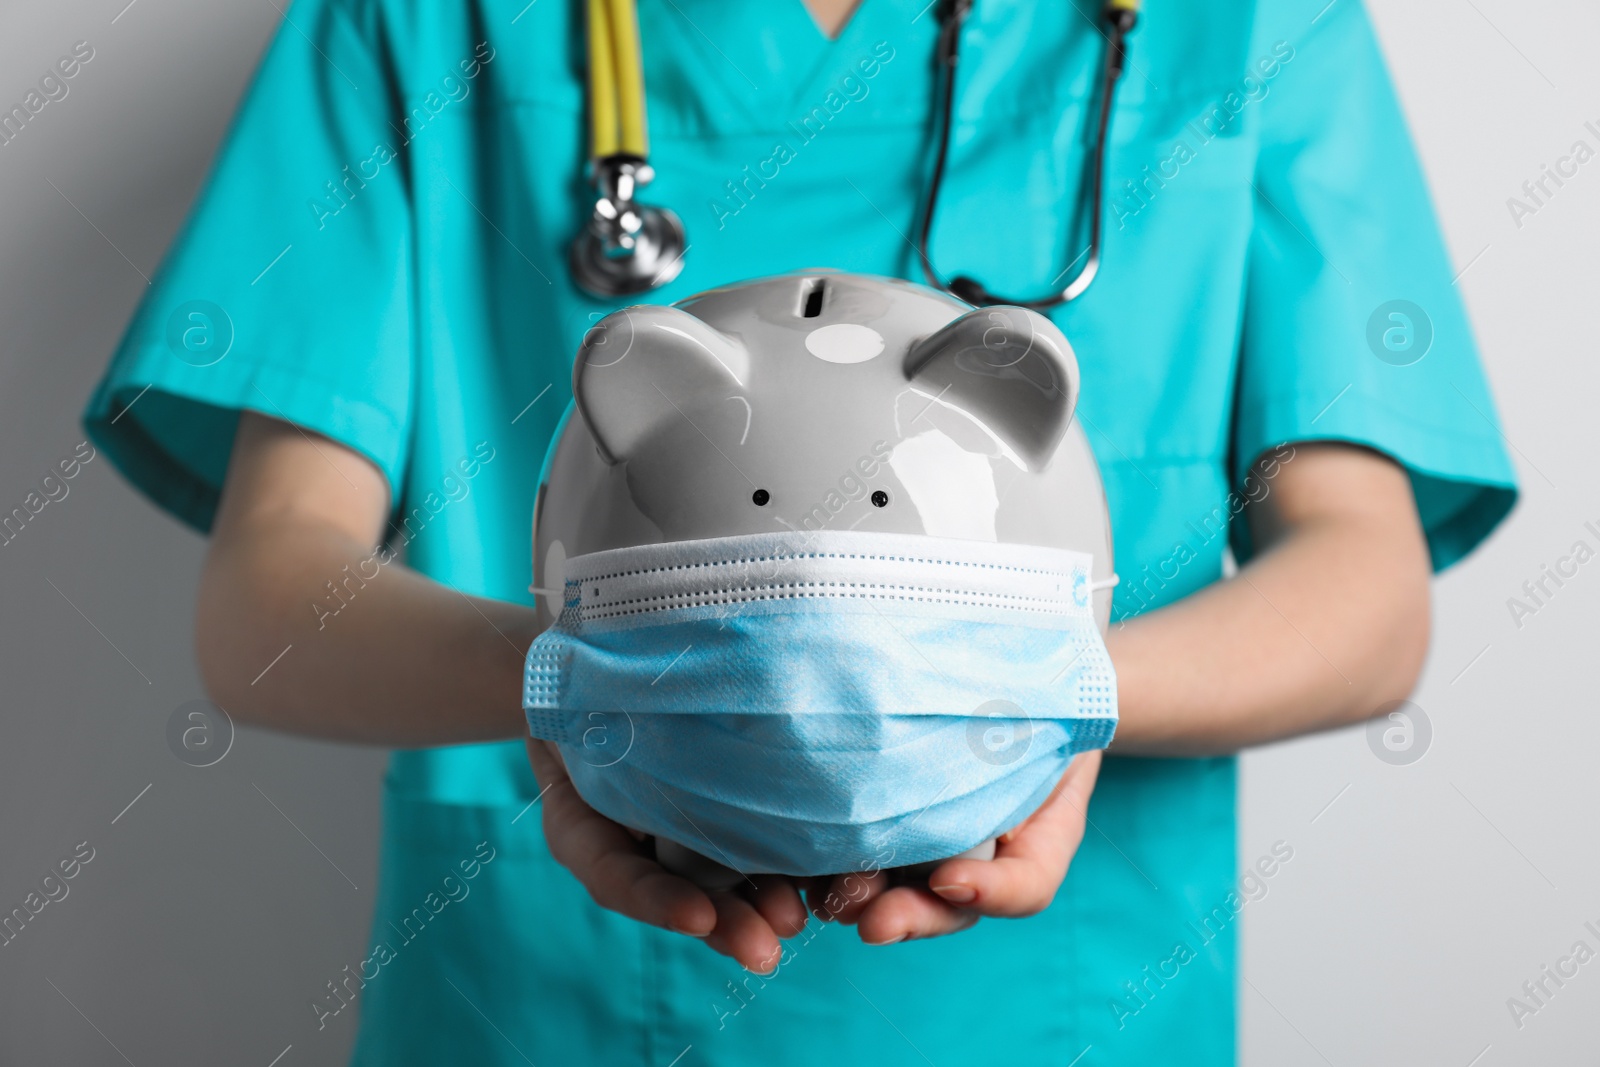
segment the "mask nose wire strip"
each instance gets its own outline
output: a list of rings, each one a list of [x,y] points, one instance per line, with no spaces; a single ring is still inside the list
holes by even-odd
[[[643,73],[635,0],[587,0],[589,100],[591,123],[591,154],[594,160],[620,154],[646,158],[649,152],[645,115]]]

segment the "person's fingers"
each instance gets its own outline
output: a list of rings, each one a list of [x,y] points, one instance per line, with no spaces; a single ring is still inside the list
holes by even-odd
[[[781,944],[778,936],[752,903],[733,891],[717,891],[710,895],[716,911],[715,928],[705,940],[708,946],[720,953],[731,957],[747,969],[760,974],[769,974],[779,963]]]
[[[869,945],[887,945],[910,939],[929,938],[957,932],[975,924],[981,917],[978,912],[950,905],[924,889],[900,885],[877,896],[861,911],[857,924],[859,937]]]
[[[552,750],[548,742],[530,737],[525,740],[525,745],[537,780],[542,788],[550,785],[559,780],[570,780],[564,765],[557,752]]]
[[[804,927],[807,921],[807,912],[799,890],[793,879],[778,875],[753,875],[750,880],[755,884],[747,887],[745,895],[780,939],[796,936]]]
[[[832,916],[823,905],[835,876],[806,876],[795,880],[802,895],[808,914],[814,915],[823,922],[832,921]]]
[[[834,876],[830,879],[819,879],[817,886],[807,893],[807,902],[812,913],[824,921],[834,921],[849,925],[855,923],[864,908],[876,897],[888,889],[890,882],[886,871],[848,873]]]
[[[1082,824],[1087,820],[1087,808],[1095,787],[1103,759],[1104,750],[1093,750],[1078,754],[1071,762],[1049,797],[1039,809],[1021,824],[999,837],[999,844],[1004,846],[1038,818],[1073,818],[1078,823],[1078,841],[1081,842]]]
[[[853,872],[834,877],[823,904],[827,908],[835,908],[833,920],[849,925],[856,923],[860,915],[873,899],[890,888],[890,877],[886,871]]]
[[[600,906],[649,924],[697,937],[709,936],[717,924],[717,911],[706,893],[687,880],[671,874],[641,852],[641,845],[623,827],[599,814],[580,797],[560,760],[542,741],[529,741],[529,755],[542,786],[543,825],[547,844],[554,859],[573,874]]]
[[[1014,916],[1032,914],[1049,905],[1083,836],[1086,809],[1100,765],[1098,752],[1076,758],[1041,809],[1001,839],[993,861],[951,860],[933,871],[930,891],[906,886],[891,889],[887,872],[875,871],[804,880],[768,877],[752,882],[748,900],[734,892],[709,895],[685,879],[670,874],[644,854],[636,836],[589,807],[577,793],[557,752],[543,742],[529,741],[529,756],[542,787],[546,836],[554,857],[576,875],[600,905],[647,923],[706,938],[710,946],[760,974],[777,965],[781,937],[793,936],[804,927],[807,906],[822,919],[859,924],[862,940],[878,945],[957,932],[975,923],[981,915]]]
[[[941,865],[929,875],[929,889],[941,899],[980,914],[1001,917],[1019,917],[1035,914],[1049,906],[1084,835],[1088,799],[1093,790],[1100,762],[1099,752],[1080,754],[1069,767],[1047,801],[1029,819],[1000,839],[994,860],[953,859]]]

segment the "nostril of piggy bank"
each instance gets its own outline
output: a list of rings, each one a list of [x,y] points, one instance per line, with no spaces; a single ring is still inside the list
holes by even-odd
[[[1041,804],[1074,753],[1108,743],[1115,721],[1115,684],[1101,639],[1108,620],[1113,569],[1107,511],[1097,464],[1073,417],[1080,375],[1069,345],[1047,318],[1014,306],[975,309],[926,287],[891,279],[817,271],[717,288],[668,306],[634,306],[608,316],[586,335],[574,364],[574,401],[546,459],[534,515],[534,586],[547,630],[530,651],[524,701],[533,735],[556,741],[580,794],[603,815],[655,836],[661,862],[707,886],[730,885],[753,871],[808,875],[879,869],[921,870],[955,854],[992,855],[994,839]]]

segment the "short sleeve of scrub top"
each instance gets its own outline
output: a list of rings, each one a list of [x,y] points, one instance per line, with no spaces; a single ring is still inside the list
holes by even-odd
[[[315,430],[362,453],[378,466],[397,495],[404,478],[412,410],[412,320],[410,212],[404,182],[380,171],[399,169],[385,121],[389,88],[363,34],[341,4],[297,3],[287,25],[270,46],[219,153],[206,186],[153,282],[84,418],[95,441],[154,501],[194,528],[208,529],[226,471],[239,412],[249,410]]]
[[[1261,142],[1255,174],[1254,229],[1249,249],[1233,459],[1235,484],[1243,486],[1248,465],[1281,443],[1308,440],[1342,441],[1377,449],[1406,466],[1436,570],[1449,566],[1477,544],[1513,506],[1515,483],[1450,260],[1446,253],[1420,165],[1369,22],[1358,5],[1344,2],[1329,9],[1293,56],[1293,77],[1278,77],[1261,103]],[[1235,547],[1247,548],[1245,524],[1235,524]]]

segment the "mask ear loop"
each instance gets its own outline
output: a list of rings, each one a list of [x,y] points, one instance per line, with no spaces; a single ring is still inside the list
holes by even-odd
[[[1087,587],[1090,592],[1097,592],[1106,589],[1114,588],[1120,584],[1120,575],[1114,574],[1108,579],[1090,582]]]

